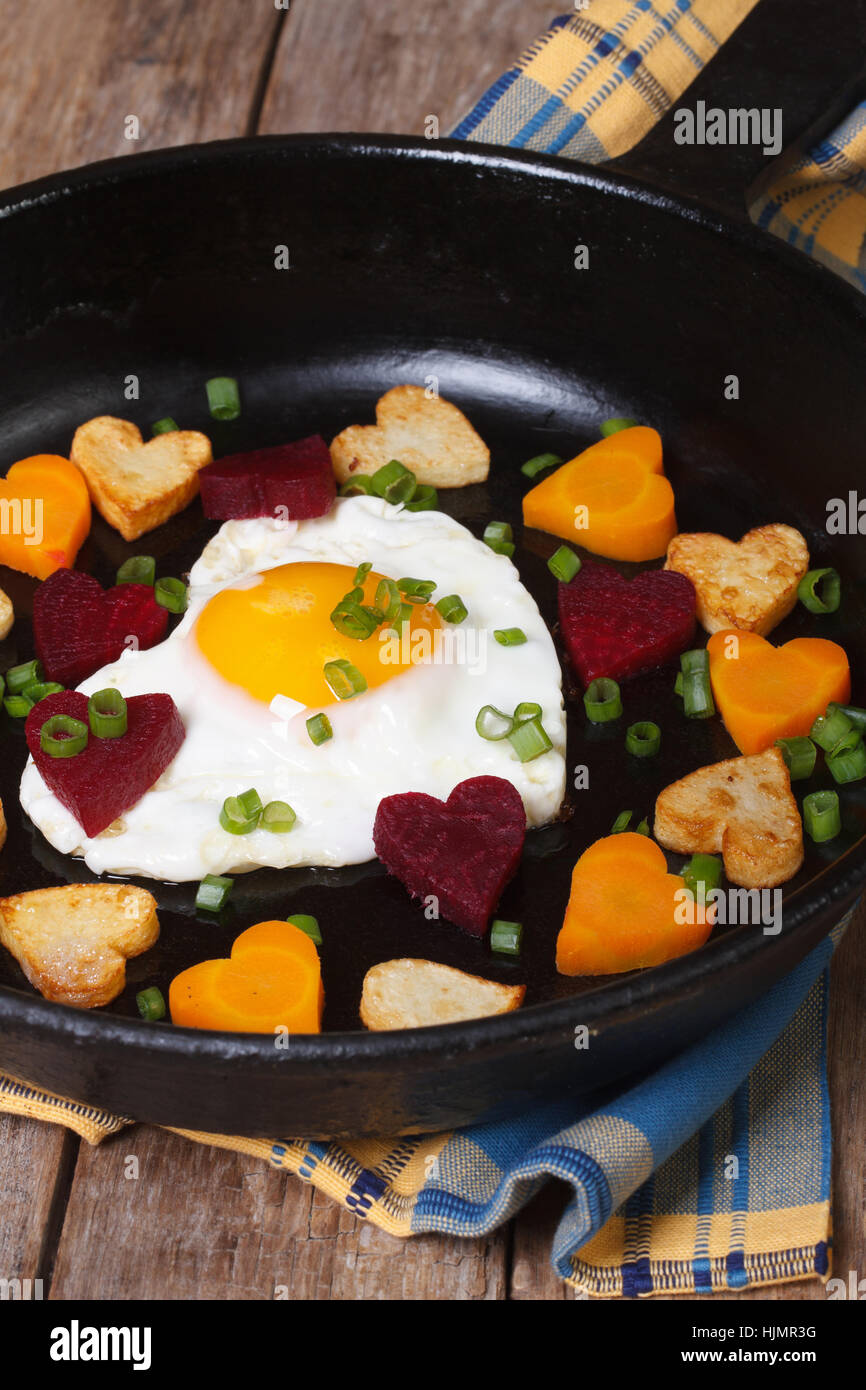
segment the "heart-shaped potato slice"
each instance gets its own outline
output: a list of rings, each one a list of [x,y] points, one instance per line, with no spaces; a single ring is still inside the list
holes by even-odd
[[[0,900],[0,940],[18,962],[31,984],[47,999],[84,1009],[105,1005],[120,994],[126,983],[126,960],[147,951],[157,940],[159,929],[155,898],[144,889],[124,884],[71,884],[26,892]]]
[[[423,387],[412,385],[392,387],[376,404],[376,425],[352,425],[341,432],[331,443],[331,458],[337,480],[342,483],[359,474],[372,474],[394,458],[415,474],[418,483],[437,487],[458,487],[485,480],[488,474],[490,457],[488,448],[458,407],[438,396],[429,397]]]
[[[722,852],[726,876],[735,884],[748,888],[772,888],[792,878],[803,862],[802,826],[796,801],[792,793],[788,771],[780,750],[774,747],[755,755],[730,759],[699,769],[665,788],[656,801],[653,832],[658,841],[669,850],[685,854]]]
[[[107,522],[118,530],[125,540],[131,541],[160,525],[185,508],[199,492],[198,472],[212,461],[210,440],[197,431],[173,431],[160,434],[145,443],[138,427],[131,422],[108,416],[93,418],[78,428],[73,439],[71,459],[83,475],[94,504]]]
[[[796,603],[798,584],[808,570],[809,554],[805,537],[793,527],[782,524],[771,524],[750,530],[738,543],[713,533],[686,533],[675,536],[668,547],[665,569],[685,574],[694,585],[697,597],[696,612],[699,621],[708,633],[731,629],[767,634],[789,614]]]

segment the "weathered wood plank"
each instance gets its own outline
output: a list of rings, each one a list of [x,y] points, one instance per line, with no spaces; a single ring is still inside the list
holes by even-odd
[[[549,0],[528,0],[491,6],[488,0],[439,0],[434,4],[407,4],[405,0],[358,0],[349,7],[341,0],[294,0],[279,43],[259,126],[261,133],[351,130],[424,134],[426,117],[436,116],[443,137],[486,89],[549,24],[557,9]]]
[[[128,4],[128,0],[27,0],[2,0],[0,7],[0,186],[7,186],[94,160],[192,141],[203,141],[243,134],[259,105],[258,84],[269,55],[269,45],[284,17],[269,0],[213,4],[211,0],[149,0],[147,5]],[[126,117],[138,117],[139,139],[125,137]]]
[[[51,1256],[50,1242],[54,1228],[61,1218],[65,1197],[62,1187],[78,1141],[62,1128],[20,1116],[0,1114],[0,1279],[46,1280]]]
[[[256,1159],[196,1144],[170,1133],[141,1125],[94,1150],[82,1145],[59,1245],[50,1296],[58,1300],[93,1297],[96,1277],[99,1298],[188,1299],[437,1299],[492,1300],[505,1296],[505,1234],[474,1242],[432,1236],[401,1242],[360,1220],[312,1188]],[[98,1276],[94,1273],[93,1250],[100,1250]]]

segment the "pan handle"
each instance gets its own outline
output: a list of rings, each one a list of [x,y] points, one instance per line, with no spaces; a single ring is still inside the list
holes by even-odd
[[[768,130],[772,129],[772,113],[779,110],[785,163],[790,163],[821,140],[866,95],[866,0],[819,4],[813,0],[761,0],[665,117],[630,151],[605,167],[637,178],[670,193],[710,206],[736,220],[748,221],[747,205],[778,173],[777,154],[764,155],[763,144],[734,144],[676,143],[675,133],[683,131],[684,119],[675,115],[684,109],[697,113],[699,100],[705,103],[704,111],[757,108],[768,112]]]

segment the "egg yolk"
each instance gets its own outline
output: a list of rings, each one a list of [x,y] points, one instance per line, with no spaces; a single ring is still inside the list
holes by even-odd
[[[430,660],[435,631],[443,625],[434,604],[413,604],[402,641],[382,640],[390,625],[384,623],[365,641],[342,635],[332,624],[330,614],[354,585],[354,567],[322,562],[297,562],[266,571],[252,587],[224,589],[209,600],[196,621],[195,636],[201,653],[222,677],[268,705],[278,693],[309,706],[325,706],[336,700],[324,677],[325,663],[345,658],[363,674],[368,688],[378,687],[412,665]],[[363,604],[373,604],[381,575],[371,570],[363,584]],[[424,629],[428,638],[414,639],[414,635]]]

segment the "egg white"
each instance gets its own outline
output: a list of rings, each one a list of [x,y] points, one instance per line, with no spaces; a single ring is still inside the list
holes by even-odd
[[[507,778],[522,795],[530,828],[554,819],[564,796],[565,722],[559,664],[550,634],[513,564],[441,512],[409,512],[372,497],[339,499],[329,515],[300,523],[265,519],[226,522],[190,571],[189,606],[182,622],[162,644],[143,652],[128,651],[79,686],[85,694],[114,685],[126,696],[163,691],[173,697],[187,730],[184,744],[156,784],[112,827],[91,839],[46,786],[31,758],[19,786],[22,807],[50,843],[63,853],[81,856],[92,871],[182,881],[267,867],[347,865],[374,858],[372,827],[379,800],[394,793],[418,791],[444,799],[463,779],[484,774]],[[221,678],[199,651],[192,629],[205,603],[223,587],[255,585],[257,575],[278,565],[314,560],[355,566],[366,560],[386,576],[436,579],[434,599],[458,592],[470,612],[462,626],[451,628],[439,662],[414,667],[350,700],[326,706],[334,738],[316,747],[306,731],[305,718],[319,710],[279,696],[269,708]],[[509,712],[521,701],[537,701],[553,749],[522,765],[507,741],[485,741],[475,730],[476,713],[486,703]],[[280,835],[261,828],[241,837],[222,830],[217,819],[224,799],[255,786],[263,801],[286,800],[298,814],[292,831]],[[493,638],[493,629],[520,627],[529,639],[521,646],[501,647]]]

